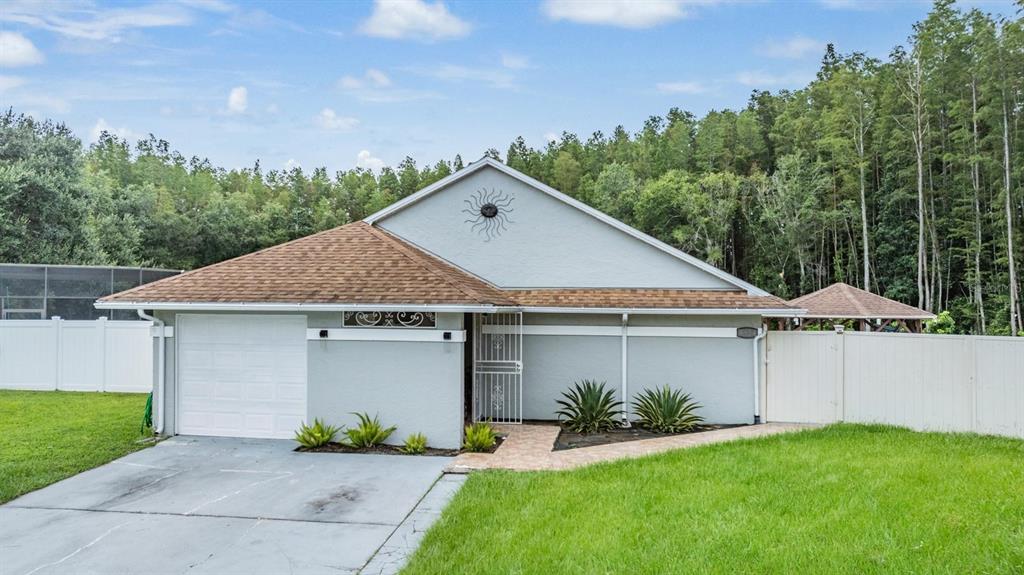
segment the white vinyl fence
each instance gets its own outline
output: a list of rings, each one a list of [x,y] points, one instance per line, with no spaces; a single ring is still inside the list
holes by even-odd
[[[1024,437],[1024,338],[848,332],[777,332],[767,335],[765,421],[830,423],[838,421],[893,424],[920,430],[963,431]]]
[[[103,318],[96,320],[0,320],[0,389],[90,391],[127,392],[151,392],[153,376],[152,365],[153,347],[150,332],[150,322],[136,321],[113,321]]]

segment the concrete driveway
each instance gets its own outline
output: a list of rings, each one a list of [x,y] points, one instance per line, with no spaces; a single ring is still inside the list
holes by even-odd
[[[461,484],[461,476],[442,476],[442,470],[452,458],[293,452],[293,441],[178,437],[24,496],[0,507],[0,575],[62,573],[314,573],[393,572]]]

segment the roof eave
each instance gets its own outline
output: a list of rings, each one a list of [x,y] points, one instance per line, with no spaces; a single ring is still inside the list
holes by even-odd
[[[157,301],[96,301],[93,306],[98,309],[123,309],[128,310],[137,309],[183,311],[288,311],[321,312],[349,311],[370,309],[382,311],[422,311],[463,313],[496,311],[500,307],[489,304],[411,304],[363,303],[299,303],[277,302],[179,302]]]
[[[547,306],[523,306],[519,309],[525,312],[536,313],[556,313],[575,314],[592,313],[596,314],[609,313],[619,314],[624,313],[642,315],[712,315],[751,316],[755,315],[767,317],[801,317],[805,311],[801,309],[773,308],[643,308],[621,307],[569,307]]]
[[[911,320],[930,320],[938,317],[934,314],[889,314],[859,315],[837,314],[822,314],[809,312],[801,317],[809,319],[888,319]]]

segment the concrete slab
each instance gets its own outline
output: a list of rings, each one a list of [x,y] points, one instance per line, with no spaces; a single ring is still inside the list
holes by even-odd
[[[452,458],[372,455],[296,453],[290,441],[211,438],[176,438],[53,485],[0,506],[0,575],[15,573],[279,573],[357,572],[382,548],[407,517],[427,518],[437,505],[432,503],[419,512],[416,504],[438,500],[431,490]],[[446,495],[453,487],[441,482]]]

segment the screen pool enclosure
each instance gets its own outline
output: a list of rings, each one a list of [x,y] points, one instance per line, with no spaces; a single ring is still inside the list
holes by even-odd
[[[0,319],[47,319],[56,316],[70,320],[89,320],[104,317],[114,320],[134,320],[139,318],[133,310],[97,310],[93,304],[98,298],[181,273],[177,270],[129,267],[13,264],[0,264]]]

